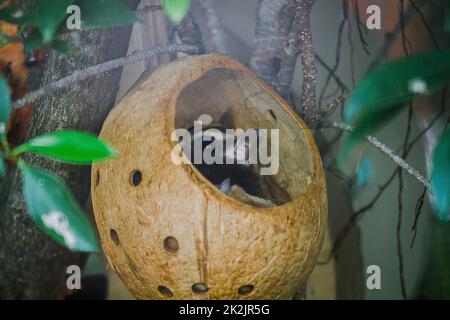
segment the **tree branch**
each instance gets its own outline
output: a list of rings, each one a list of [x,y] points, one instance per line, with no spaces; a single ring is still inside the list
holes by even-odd
[[[349,220],[346,225],[338,235],[328,257],[325,261],[320,262],[320,264],[327,264],[335,254],[352,228],[357,222],[362,215],[364,213],[371,209],[381,197],[382,195],[398,174],[405,167],[399,165],[384,183],[379,188],[379,190],[372,200],[366,205],[352,213]],[[341,132],[348,131],[352,131],[351,127],[345,124],[337,123],[332,123],[321,128],[334,128],[341,129]],[[418,220],[423,203],[423,199],[425,195],[430,189],[430,184],[426,181],[424,192],[421,197],[422,204],[418,204],[416,210],[416,220]],[[405,160],[412,149],[412,145],[408,145],[403,154]],[[418,181],[422,183],[426,179],[418,173],[418,171],[412,168],[421,178]],[[417,224],[415,224],[412,229],[415,232]],[[395,153],[391,150],[390,150],[390,155]],[[404,159],[402,162],[407,163]],[[390,149],[386,146],[384,148]],[[378,141],[380,145],[382,143]],[[414,240],[415,235],[413,235]]]
[[[202,32],[200,26],[195,18],[192,14],[188,14],[181,23],[174,25],[169,40],[171,44],[175,42],[175,34],[177,34],[182,44],[187,45],[193,46],[198,48],[198,54],[205,54],[205,47]]]
[[[313,41],[310,20],[311,13],[315,0],[296,1],[302,13],[299,23],[300,31],[300,55],[303,68],[302,102],[302,112],[312,116],[313,118],[316,114],[316,95],[317,73],[317,67],[315,59],[315,53],[313,45]],[[311,119],[310,120],[316,121],[319,119]]]
[[[22,194],[22,175],[19,170],[10,170],[8,196],[2,193],[0,213],[0,299],[61,299],[68,293],[66,283],[67,276],[66,269],[69,264],[83,266],[86,255],[72,252],[61,246],[37,228],[36,224],[27,211]],[[106,116],[113,106],[119,83],[121,69],[116,69],[105,74],[103,80],[88,79],[71,84],[66,90],[47,95],[37,103],[27,135],[27,139],[49,132],[66,128],[98,133]],[[97,29],[83,30],[79,32],[79,41],[73,41],[74,50],[72,55],[63,55],[53,50],[49,54],[44,73],[40,78],[42,86],[77,70],[126,55],[132,27],[127,26],[123,28]],[[75,166],[65,164],[27,153],[25,159],[29,165],[49,170],[64,180],[79,204],[84,208],[90,192],[90,166]],[[134,10],[138,4],[137,0],[120,1]],[[65,33],[60,40],[67,41],[71,40],[69,33]],[[85,94],[90,91],[95,94]]]
[[[341,50],[343,41],[342,41],[344,29],[348,21],[348,14],[346,13],[348,9],[344,0],[342,6],[343,15],[342,16],[342,20],[340,23],[337,33],[337,39],[335,53],[335,61],[333,65],[330,70],[328,70],[329,73],[326,80],[319,97],[319,102],[318,100],[319,105],[322,105],[323,100],[328,88],[333,74],[334,74],[338,71],[341,60]],[[323,63],[319,62],[320,63],[323,65]]]
[[[331,101],[326,106],[318,108],[308,114],[304,114],[302,111],[298,114],[304,119],[308,126],[313,127],[317,124],[321,122],[326,116],[335,110],[340,106],[344,105],[344,104],[348,97],[346,93],[338,96]],[[293,102],[296,109],[301,109],[302,106],[298,107],[301,103],[301,98],[293,92],[291,92],[291,98]],[[320,128],[324,126],[319,125]]]
[[[394,152],[391,148],[381,142],[378,138],[371,136],[367,136],[365,139],[374,146],[396,163],[398,166],[404,170],[415,179],[423,185],[429,190],[431,190],[431,186],[428,180],[417,170],[410,165],[402,158],[396,154]],[[350,132],[354,130],[351,126],[341,123],[334,122],[330,124],[331,128],[339,129],[345,131]]]
[[[312,8],[316,0],[295,0],[295,13],[293,25],[287,39],[287,46],[282,47],[278,54],[281,61],[280,69],[278,73],[277,90],[283,98],[287,98],[291,88],[293,76],[297,60],[300,54],[301,61],[303,68],[303,78],[301,104],[301,110],[295,110],[299,113],[309,115],[316,107],[316,103],[315,99],[316,93],[316,78],[317,70],[312,39],[312,34],[310,24],[310,17]]]
[[[358,5],[358,0],[354,0],[353,3],[353,8],[354,16],[360,41],[361,44],[363,49],[368,56],[370,56],[370,52],[368,48],[368,43],[365,37],[363,30],[364,29],[367,34],[368,29],[365,28],[365,24],[361,21],[359,3]]]
[[[207,24],[212,37],[212,42],[215,50],[220,53],[224,54],[228,54],[228,51],[225,31],[220,21],[214,1],[215,0],[195,0],[200,6],[203,10],[205,14]]]
[[[13,106],[15,108],[19,108],[55,91],[66,87],[74,83],[85,79],[94,76],[122,67],[126,65],[135,63],[139,61],[147,59],[156,55],[178,52],[195,53],[197,52],[198,48],[190,45],[170,45],[163,47],[157,47],[145,50],[140,50],[124,57],[115,59],[84,69],[75,71],[71,75],[51,83],[35,91],[26,94],[23,98],[16,101]]]
[[[287,42],[288,33],[291,28],[294,17],[294,10],[292,10],[292,0],[262,0],[260,4],[257,21],[255,45],[250,61],[250,69],[260,78],[273,87],[275,87],[277,81],[276,78],[279,71],[279,60],[277,57],[278,51],[283,43]]]

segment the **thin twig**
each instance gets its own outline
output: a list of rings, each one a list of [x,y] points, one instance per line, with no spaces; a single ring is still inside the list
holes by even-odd
[[[398,217],[396,229],[397,253],[399,264],[399,271],[400,285],[402,297],[405,300],[407,296],[406,291],[404,275],[404,271],[403,252],[401,240],[401,231],[403,212],[403,202],[402,198],[403,190],[403,183],[402,172],[400,169],[398,175],[399,179],[398,202]]]
[[[348,97],[347,96],[346,94],[342,94],[334,99],[323,108],[319,109],[319,111],[318,111],[320,119],[324,118],[325,117],[336,109],[340,106],[343,106]]]
[[[388,187],[394,180],[400,170],[403,169],[411,175],[425,186],[425,190],[430,191],[431,187],[428,181],[417,170],[413,168],[404,160],[395,154],[391,149],[380,142],[377,138],[368,136],[366,140],[373,144],[373,145],[391,158],[398,166],[385,182],[380,186],[378,192],[369,203],[352,213],[346,225],[337,235],[329,255],[325,260],[320,262],[320,264],[327,264],[336,253],[348,234],[364,213],[372,209],[377,202],[381,197]],[[351,131],[354,129],[346,124],[338,123],[331,123],[324,127],[341,129],[343,131]],[[404,151],[404,158],[406,158],[412,149],[410,148]]]
[[[428,21],[418,5],[416,3],[414,0],[409,0],[409,1],[411,5],[417,13],[422,21],[423,24],[425,28],[429,34],[435,48],[439,50],[441,49],[438,41]]]
[[[411,20],[414,16],[415,9],[412,5],[404,13],[402,21],[399,21],[392,32],[387,36],[383,46],[378,52],[375,58],[369,66],[368,70],[371,70],[379,65],[379,63],[383,61],[390,52],[397,40],[398,36],[400,36],[402,31],[402,25],[407,25]],[[420,8],[427,3],[427,0],[416,0],[415,4],[417,8]]]
[[[350,70],[351,75],[352,87],[355,87],[356,82],[355,78],[355,65],[354,60],[355,52],[353,40],[353,32],[352,23],[348,16],[348,11],[345,11],[345,15],[347,15],[347,27],[348,25],[347,32],[347,40],[349,44],[350,50],[349,61],[350,59]],[[344,3],[348,9],[349,6],[347,0],[344,0]]]
[[[350,231],[362,216],[366,212],[373,208],[384,192],[393,181],[401,167],[397,167],[395,170],[383,185],[379,187],[379,190],[372,200],[368,204],[353,212],[350,217],[347,223],[341,231],[337,235],[329,255],[325,260],[320,262],[321,265],[329,263],[331,261],[332,257],[336,255],[338,250]]]
[[[353,4],[354,18],[355,18],[357,27],[358,33],[363,49],[368,56],[370,56],[370,52],[368,48],[368,43],[365,38],[363,31],[363,27],[367,33],[367,29],[364,24],[361,20],[360,15],[360,10],[358,2],[358,0],[353,0]]]
[[[342,3],[343,17],[338,30],[336,47],[335,52],[335,61],[333,66],[329,72],[328,76],[322,89],[321,93],[319,97],[319,105],[322,105],[323,99],[330,83],[332,76],[332,74],[335,74],[339,68],[341,58],[342,38],[344,29],[347,22],[348,15],[346,14],[347,8],[345,4],[345,1],[342,1]]]
[[[321,65],[326,69],[329,74],[333,78],[340,89],[342,93],[349,92],[349,88],[345,83],[336,73],[331,66],[328,65],[320,56],[316,54],[316,59],[320,65]]]
[[[399,10],[399,17],[401,32],[401,40],[404,53],[407,56],[411,55],[412,51],[412,45],[409,39],[406,35],[406,26],[404,18],[405,14],[404,7],[404,0],[400,0],[398,4]]]
[[[378,138],[371,136],[367,136],[365,139],[387,156],[393,161],[401,168],[404,170],[415,179],[423,185],[429,190],[432,188],[429,182],[421,173],[406,162],[406,161],[396,154],[394,152],[391,148],[381,142]],[[354,128],[346,124],[342,123],[333,122],[330,127],[350,132],[354,130]]]
[[[326,146],[321,149],[320,148],[320,153],[325,155],[326,154],[327,154],[332,147],[338,142],[343,135],[344,133],[344,131],[339,131],[336,135],[336,136],[331,139]]]
[[[339,233],[336,238],[332,248],[329,255],[326,260],[319,263],[321,264],[325,264],[329,262],[333,256],[335,256],[339,248],[352,228],[356,224],[363,214],[373,208],[376,203],[394,180],[398,173],[402,169],[409,171],[399,166],[398,166],[385,182],[380,186],[378,191],[371,201],[368,204],[353,212],[348,221],[346,225]],[[328,128],[345,127],[349,127],[346,129],[342,129],[341,133],[342,132],[351,130],[351,127],[341,124],[332,123],[332,125],[328,124]],[[411,146],[404,151],[404,159],[408,156],[412,149]],[[430,185],[428,182],[425,186],[425,191],[430,191]],[[420,180],[426,179],[423,176]],[[402,161],[406,163],[405,159]],[[368,140],[370,138],[365,138]],[[416,228],[414,225],[414,229]]]
[[[417,228],[419,219],[422,213],[422,209],[427,191],[426,187],[423,192],[419,198],[416,205],[415,210],[415,217],[413,225],[411,228],[411,230],[413,233],[410,244],[410,249],[412,249],[414,245],[417,233]]]
[[[405,300],[407,298],[406,291],[405,281],[404,276],[404,269],[403,250],[401,240],[401,232],[403,213],[403,170],[398,170],[399,187],[398,192],[398,218],[396,232],[397,248],[397,252],[399,264],[399,275],[402,298]],[[401,22],[402,30],[402,42],[404,54],[409,57],[412,51],[411,44],[406,34],[404,27],[404,0],[401,0],[399,4],[400,6],[399,14],[399,18]],[[404,158],[406,158],[407,154],[406,146],[408,146],[411,133],[412,120],[413,110],[413,103],[411,102],[409,106],[407,122],[407,127],[406,132],[403,143],[404,149],[402,156]]]
[[[398,170],[399,187],[398,192],[398,218],[396,232],[397,247],[397,251],[399,263],[399,274],[401,291],[403,300],[407,298],[406,291],[405,281],[404,276],[404,269],[403,250],[401,240],[401,230],[403,214],[403,170]],[[408,145],[411,132],[412,122],[413,107],[411,102],[409,108],[407,124],[407,128],[403,144],[404,146]],[[405,158],[407,154],[406,146],[403,153],[403,158]]]
[[[83,80],[90,77],[99,75],[108,71],[141,61],[147,59],[156,55],[172,53],[176,52],[195,53],[198,51],[198,47],[187,45],[170,45],[163,47],[157,47],[149,49],[136,51],[133,53],[124,57],[111,60],[82,70],[78,70],[72,73],[71,75],[51,83],[35,91],[28,93],[22,98],[16,101],[13,106],[15,108],[19,108],[55,91],[66,87],[73,83]]]

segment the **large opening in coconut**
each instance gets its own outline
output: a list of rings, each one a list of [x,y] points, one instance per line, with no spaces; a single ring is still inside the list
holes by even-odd
[[[186,155],[202,174],[223,192],[239,201],[258,207],[270,207],[285,204],[305,192],[312,180],[314,168],[312,156],[304,132],[284,109],[252,79],[239,72],[220,68],[211,70],[199,79],[186,87],[178,97],[176,109],[175,127],[189,133],[192,140],[183,144]],[[202,158],[194,158],[194,150],[200,146]],[[205,161],[204,155],[214,158],[214,163]],[[216,159],[223,159],[223,165]],[[230,157],[235,162],[230,165]],[[186,140],[183,136],[180,141]]]

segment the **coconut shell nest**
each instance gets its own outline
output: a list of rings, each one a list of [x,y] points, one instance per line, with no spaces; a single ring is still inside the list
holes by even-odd
[[[228,57],[216,55],[186,56],[143,75],[134,87],[111,112],[104,123],[100,136],[118,150],[118,158],[112,161],[94,164],[92,168],[92,197],[95,216],[103,248],[109,262],[131,292],[139,299],[289,299],[303,286],[314,267],[320,250],[327,219],[326,185],[320,156],[311,133],[305,124],[277,94],[241,64]],[[223,193],[192,164],[176,165],[171,161],[171,153],[177,142],[170,139],[175,128],[189,128],[200,115],[208,114],[217,120],[226,113],[231,114],[235,128],[256,128],[279,129],[280,142],[279,147],[280,167],[277,174],[261,181],[263,191],[276,199],[280,190],[290,198],[270,208],[255,206]]]

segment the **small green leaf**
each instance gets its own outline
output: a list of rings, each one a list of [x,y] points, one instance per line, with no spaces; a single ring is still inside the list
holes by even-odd
[[[54,175],[39,169],[28,167],[23,161],[19,161],[19,165],[23,173],[23,192],[26,205],[29,213],[39,228],[49,235],[56,241],[74,251],[87,252],[98,252],[99,248],[95,232],[88,219],[73,197],[71,193],[60,179]]]
[[[174,23],[178,23],[180,22],[185,18],[189,11],[191,3],[190,0],[163,0],[163,7],[166,14],[169,19]]]
[[[44,43],[44,41],[41,34],[38,29],[36,29],[32,31],[28,35],[24,41],[24,48],[26,53],[30,53],[34,48],[41,47]]]
[[[21,25],[26,24],[32,23],[32,19],[33,19],[32,15],[28,12],[22,10],[22,9],[14,7],[15,6],[7,6],[0,10],[0,20],[3,21],[13,24]]]
[[[345,143],[342,158],[345,158],[355,145],[366,135],[373,132],[389,121],[399,113],[407,103],[417,96],[423,96],[432,94],[450,80],[450,51],[442,52],[437,51],[413,56],[388,63],[370,72],[355,90],[347,102],[344,111],[344,120],[355,128]]]
[[[68,54],[72,52],[72,47],[66,42],[61,40],[55,39],[57,40],[53,40],[50,45],[51,47],[52,48],[58,52],[64,54]]]
[[[53,37],[59,26],[67,14],[67,7],[71,5],[75,0],[39,0],[37,6],[35,14],[35,22],[41,33],[45,43],[51,41]]]
[[[5,172],[5,163],[3,158],[3,154],[1,150],[0,152],[0,177],[3,177]]]
[[[432,170],[431,181],[432,191],[435,197],[439,218],[443,221],[450,221],[450,129],[447,129],[441,138],[433,154]]]
[[[0,76],[0,134],[4,134],[7,125],[11,110],[11,98],[9,88],[7,81],[2,77],[4,76]]]
[[[33,152],[65,162],[86,164],[95,161],[105,160],[114,157],[116,154],[115,150],[106,143],[98,139],[93,135],[81,132],[73,131],[60,131],[36,137],[17,147],[14,151],[14,155],[18,155],[25,152]]]
[[[78,0],[74,3],[79,6],[81,11],[81,21],[84,26],[93,27],[110,27],[127,25],[132,24],[137,21],[136,15],[126,6],[119,1],[115,0]]]

